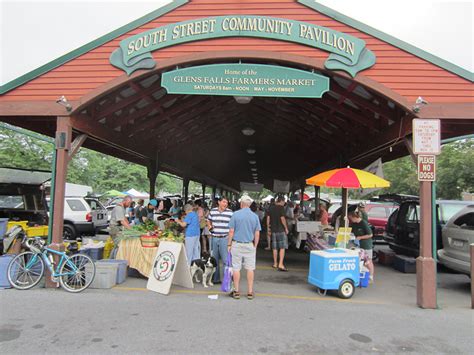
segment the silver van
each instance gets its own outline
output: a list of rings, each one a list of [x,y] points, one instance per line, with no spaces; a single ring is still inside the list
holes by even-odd
[[[443,244],[444,248],[438,251],[438,255],[440,263],[451,269],[465,274],[470,275],[470,244],[474,243],[474,203],[464,208],[453,216],[444,227],[442,232]]]

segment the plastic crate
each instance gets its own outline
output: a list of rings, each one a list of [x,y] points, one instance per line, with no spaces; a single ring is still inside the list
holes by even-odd
[[[99,289],[109,289],[116,285],[117,275],[117,271],[120,265],[109,263],[95,263],[96,271],[95,276],[92,283],[91,282],[90,288]],[[90,266],[86,266],[86,279],[89,280],[92,276],[92,271]]]
[[[47,236],[48,234],[48,226],[37,226],[35,227],[27,227],[25,230],[27,236],[30,237],[40,237]]]
[[[109,260],[101,260],[96,263],[96,265],[103,264],[114,264],[118,265],[117,275],[116,279],[116,283],[119,284],[124,283],[127,277],[127,272],[128,264],[127,260],[125,260],[107,259]]]
[[[13,226],[18,225],[22,227],[25,231],[28,227],[28,221],[9,221],[7,224],[7,231],[11,229]]]
[[[101,248],[93,248],[81,249],[79,252],[79,253],[84,254],[90,257],[92,260],[97,261],[103,259],[104,247],[99,247]]]
[[[10,262],[16,255],[12,254],[8,254],[0,256],[0,288],[11,288],[11,286],[8,280],[7,273],[8,266]]]

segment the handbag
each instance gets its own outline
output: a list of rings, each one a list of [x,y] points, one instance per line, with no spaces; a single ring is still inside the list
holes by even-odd
[[[230,251],[229,250],[227,257],[227,258],[224,269],[223,280],[221,286],[221,290],[224,292],[230,292],[232,288],[232,256]]]

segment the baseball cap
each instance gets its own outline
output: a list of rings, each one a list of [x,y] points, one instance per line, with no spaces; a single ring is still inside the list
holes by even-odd
[[[149,202],[149,204],[153,205],[155,208],[158,204],[158,203],[156,199],[151,199]]]
[[[250,196],[246,195],[244,195],[240,198],[239,202],[242,202],[251,204],[253,201],[253,200]]]

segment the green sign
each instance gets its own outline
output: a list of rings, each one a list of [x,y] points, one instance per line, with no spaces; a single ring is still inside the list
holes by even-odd
[[[329,78],[321,75],[301,70],[277,66],[254,64],[215,64],[179,69],[163,73],[161,85],[171,94],[219,95],[230,96],[257,96],[311,98],[321,98],[324,93],[329,90]]]
[[[187,42],[217,38],[230,37],[260,37],[298,43],[331,52],[325,63],[326,68],[334,70],[343,70],[354,76],[360,71],[368,68],[375,64],[375,55],[365,47],[365,41],[360,39],[334,30],[309,23],[273,17],[257,16],[229,15],[225,16],[203,18],[167,25],[143,32],[120,41],[120,47],[111,54],[110,60],[113,65],[127,72],[128,75],[139,69],[150,69],[156,66],[150,52],[163,48]]]

